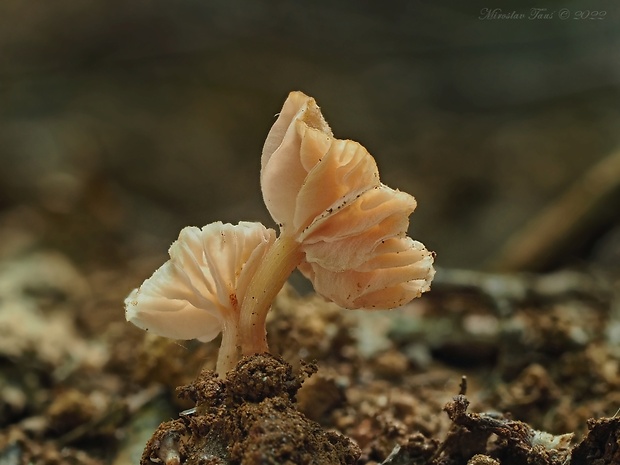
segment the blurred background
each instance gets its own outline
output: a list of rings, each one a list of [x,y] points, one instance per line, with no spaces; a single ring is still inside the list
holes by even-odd
[[[620,260],[618,203],[620,122],[620,9],[615,1],[501,2],[359,1],[272,2],[71,0],[42,1],[2,0],[0,8],[0,258],[39,244],[59,250],[78,263],[101,263],[112,266],[157,253],[160,260],[183,226],[222,221],[258,220],[273,225],[262,202],[259,183],[260,154],[265,137],[289,91],[299,89],[316,98],[337,137],[359,140],[376,157],[384,183],[415,195],[419,207],[411,218],[411,234],[438,253],[438,264],[445,267],[535,269]]]

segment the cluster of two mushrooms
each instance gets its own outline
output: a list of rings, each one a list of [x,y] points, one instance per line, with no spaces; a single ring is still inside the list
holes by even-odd
[[[345,308],[354,309],[385,309],[401,306],[429,289],[434,274],[433,263],[434,254],[406,235],[410,215],[416,207],[415,198],[381,184],[375,160],[360,143],[335,138],[314,100],[300,92],[293,92],[289,96],[266,139],[261,160],[261,187],[266,207],[279,226],[280,234],[258,223],[244,222],[234,225],[218,222],[199,228],[186,226],[169,249],[170,259],[126,299],[126,319],[141,328],[172,339],[211,341],[222,331],[222,340],[216,370],[222,376],[235,365],[241,355],[267,352],[265,321],[273,300],[296,267],[312,282],[317,293]]]

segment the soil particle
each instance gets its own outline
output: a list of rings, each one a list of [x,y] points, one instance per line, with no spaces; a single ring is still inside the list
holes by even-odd
[[[188,385],[177,388],[177,394],[179,398],[189,400],[197,405],[197,409],[203,410],[207,409],[211,406],[221,405],[224,401],[223,397],[224,393],[224,381],[220,380],[215,372],[209,370],[205,370],[200,373],[197,379]]]
[[[57,434],[65,433],[91,420],[98,413],[96,407],[88,396],[74,389],[70,389],[57,395],[49,407],[47,413],[51,429]]]
[[[436,454],[438,446],[438,441],[426,437],[420,433],[414,433],[408,437],[403,444],[397,444],[386,460],[382,462],[382,465],[399,465],[422,464],[429,463],[432,457]]]
[[[339,360],[346,359],[346,352],[356,352],[355,341],[349,330],[356,327],[358,319],[354,312],[345,312],[335,304],[326,301],[319,296],[312,294],[301,298],[290,285],[286,284],[277,297],[267,319],[267,331],[269,339],[270,350],[280,355],[297,369],[299,359],[314,360]]]
[[[534,363],[525,368],[517,378],[509,384],[501,385],[498,389],[501,393],[502,400],[499,404],[500,411],[509,411],[518,418],[531,418],[537,415],[541,416],[551,408],[561,398],[561,392],[546,369],[542,366]]]
[[[180,462],[180,451],[179,444],[181,437],[188,434],[188,428],[181,419],[171,421],[162,423],[155,432],[149,441],[141,459],[141,463],[159,463],[163,462],[166,465],[178,465]]]
[[[286,395],[289,399],[294,399],[296,394],[306,377],[316,372],[317,367],[313,365],[304,365],[303,371],[299,376],[295,376],[290,365],[277,358],[265,353],[263,357],[250,357],[242,359],[237,366],[227,377],[227,383],[228,393],[232,396],[234,401],[238,403],[245,401],[250,402],[259,402],[267,398]]]
[[[572,454],[571,465],[610,465],[620,463],[620,418],[589,419],[588,424],[589,432],[582,442],[575,447]]]
[[[213,372],[203,371],[196,381],[179,389],[179,397],[195,401],[196,408],[187,412],[179,419],[162,424],[149,441],[142,458],[141,465],[150,465],[162,462],[167,465],[217,465],[254,465],[283,464],[308,465],[355,464],[360,454],[359,447],[347,438],[335,432],[325,431],[316,423],[310,420],[296,408],[295,401],[296,394],[304,379],[316,371],[316,366],[305,364],[299,374],[294,374],[291,366],[278,357],[264,354],[243,358],[234,370],[229,372],[225,380],[221,380]]]
[[[539,465],[562,465],[568,462],[570,454],[569,444],[573,434],[555,436],[544,432],[533,430],[525,423],[504,418],[499,415],[467,413],[469,402],[464,396],[460,395],[446,405],[445,410],[453,423],[453,427],[440,447],[440,454],[431,462],[435,465],[449,465],[462,463],[478,454],[483,454],[498,460],[503,465],[520,465],[524,464]]]
[[[92,458],[86,452],[68,447],[59,447],[54,441],[39,441],[31,439],[19,427],[10,427],[0,433],[0,463],[3,465],[101,465],[104,463]]]
[[[239,439],[230,450],[231,463],[254,465],[269,464],[353,464],[359,455],[345,437],[333,432],[325,432],[315,423],[308,420],[303,414],[291,409],[291,404],[284,399],[280,397],[266,400],[258,404],[245,404],[240,410],[239,428],[234,432],[234,436]]]
[[[376,375],[379,377],[390,380],[398,380],[406,373],[409,367],[409,362],[406,355],[394,349],[379,354],[373,361],[373,365]]]
[[[334,410],[344,406],[346,401],[345,386],[339,382],[334,374],[326,373],[325,370],[319,370],[318,373],[307,380],[297,394],[298,406],[299,410],[312,420],[324,424],[328,422],[331,415]]]
[[[500,462],[488,456],[482,454],[478,454],[474,456],[467,462],[467,465],[500,465]]]

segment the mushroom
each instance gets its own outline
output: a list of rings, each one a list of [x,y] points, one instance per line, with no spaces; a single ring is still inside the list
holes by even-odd
[[[203,227],[185,227],[169,250],[170,259],[159,268],[139,288],[132,291],[125,301],[126,319],[142,329],[173,339],[197,339],[204,342],[212,340],[222,331],[222,338],[216,371],[223,375],[236,363],[239,357],[238,337],[240,305],[249,283],[267,252],[275,240],[275,230],[265,228],[261,223],[241,222],[237,225],[216,222]]]
[[[316,292],[345,308],[392,308],[401,306],[428,290],[434,274],[434,254],[426,249],[423,244],[406,236],[410,215],[416,207],[416,200],[410,195],[381,184],[375,160],[362,145],[354,141],[335,139],[315,100],[300,92],[291,92],[265,141],[261,161],[261,187],[265,203],[271,215],[280,227],[280,233],[249,286],[242,304],[240,328],[245,354],[266,351],[265,319],[273,298],[296,266],[312,282]]]
[[[265,324],[267,313],[274,299],[292,272],[297,267],[312,282],[316,292],[346,308],[393,308],[403,305],[429,289],[434,273],[433,265],[434,255],[420,243],[406,236],[410,215],[416,207],[416,200],[410,195],[381,184],[375,160],[360,143],[335,138],[314,100],[300,92],[292,92],[267,137],[261,159],[261,187],[266,206],[280,228],[280,235],[258,223],[242,222],[235,226],[218,222],[201,228],[189,227],[182,230],[177,241],[169,248],[170,259],[126,299],[126,319],[139,327],[170,338],[210,341],[222,331],[222,340],[216,370],[222,376],[236,363],[240,355],[268,352]]]

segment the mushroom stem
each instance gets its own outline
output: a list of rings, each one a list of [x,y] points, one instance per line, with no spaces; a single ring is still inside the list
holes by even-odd
[[[282,234],[276,240],[257,269],[248,287],[241,306],[239,332],[242,355],[251,355],[257,353],[263,353],[268,351],[268,346],[266,338],[266,317],[273,301],[294,269],[299,265],[303,257],[303,253],[300,244],[291,237]]]
[[[221,342],[216,365],[216,372],[221,378],[225,378],[228,371],[233,369],[239,359],[239,351],[240,353],[238,334],[238,325],[237,321],[225,321],[223,326]]]

